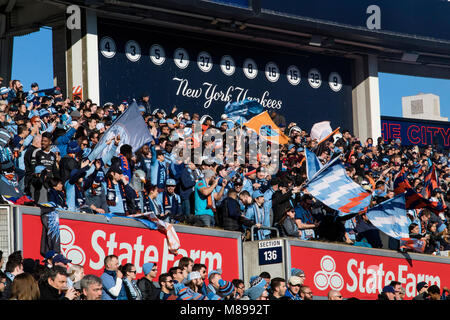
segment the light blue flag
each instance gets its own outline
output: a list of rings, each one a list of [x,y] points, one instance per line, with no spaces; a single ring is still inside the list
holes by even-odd
[[[151,142],[153,138],[150,133],[149,129],[142,116],[136,101],[133,101],[124,113],[119,116],[112,124],[110,128],[107,130],[98,143],[88,156],[88,160],[92,161],[96,159],[105,157],[113,146],[113,141],[109,145],[105,144],[108,140],[120,134],[120,142],[117,148],[117,153],[120,149],[121,145],[126,144],[130,144],[134,152],[136,151],[146,143]]]
[[[314,175],[305,185],[311,195],[332,209],[348,214],[349,213],[357,213],[365,210],[369,207],[371,200],[371,193],[366,191],[358,184],[351,179],[347,174],[345,168],[342,164],[340,158],[336,157],[326,164],[318,171]]]
[[[234,122],[238,125],[242,125],[243,123],[248,121],[250,118],[263,112],[264,108],[261,104],[254,100],[245,99],[245,100],[238,102],[229,102],[225,107],[224,113],[229,117],[227,118]]]
[[[305,147],[306,165],[307,180],[311,180],[314,175],[321,169],[323,168],[323,166],[319,159],[317,157],[315,153],[306,148]]]
[[[367,211],[366,215],[373,225],[383,232],[391,237],[399,240],[402,238],[409,238],[409,232],[408,228],[411,222],[410,221],[406,214],[405,196],[404,192],[394,197],[375,206]]]

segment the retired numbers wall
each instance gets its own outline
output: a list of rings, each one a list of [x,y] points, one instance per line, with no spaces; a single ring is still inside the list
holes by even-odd
[[[180,31],[156,29],[152,27],[135,27],[100,19],[98,29],[100,88],[101,104],[108,102],[116,103],[138,97],[144,92],[149,92],[152,106],[165,109],[168,113],[175,104],[179,111],[188,110],[210,115],[217,120],[222,113],[228,101],[239,101],[245,99],[256,99],[268,110],[275,110],[285,116],[287,122],[294,121],[301,127],[309,131],[314,123],[319,121],[330,120],[332,127],[352,128],[351,95],[351,61],[347,59],[296,51],[289,51],[274,45],[264,45],[247,42],[236,42],[207,35],[190,34]]]

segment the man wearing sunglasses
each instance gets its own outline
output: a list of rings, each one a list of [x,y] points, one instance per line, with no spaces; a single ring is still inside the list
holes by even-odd
[[[174,294],[174,282],[172,276],[168,273],[164,273],[159,276],[159,280],[158,281],[160,285],[161,289],[161,291],[159,297],[160,300],[172,300],[177,298]]]
[[[427,282],[422,281],[417,284],[416,287],[418,295],[413,298],[413,300],[424,300],[428,299],[429,294],[428,293],[428,286]]]

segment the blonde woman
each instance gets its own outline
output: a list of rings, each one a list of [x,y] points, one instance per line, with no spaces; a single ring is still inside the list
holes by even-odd
[[[40,296],[40,292],[39,287],[37,282],[31,274],[27,273],[18,274],[14,279],[12,283],[11,290],[11,296],[10,300],[39,300]]]

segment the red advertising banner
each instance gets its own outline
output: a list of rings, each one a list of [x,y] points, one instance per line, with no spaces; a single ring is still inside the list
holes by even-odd
[[[406,259],[356,253],[295,246],[291,244],[291,266],[302,269],[306,276],[304,284],[310,286],[315,296],[326,296],[331,289],[339,290],[344,298],[354,297],[366,300],[375,300],[384,287],[394,280],[401,282],[406,291],[405,299],[409,300],[417,295],[416,286],[417,282],[426,281],[429,285],[436,284],[441,288],[445,286],[450,286],[450,264]]]
[[[239,248],[239,239],[177,232],[181,245],[177,256],[169,253],[168,246],[165,236],[158,231],[141,228],[102,223],[65,219],[61,218],[60,223],[60,236],[62,253],[75,264],[83,265],[85,273],[100,275],[104,268],[104,258],[108,255],[115,254],[119,259],[119,263],[123,264],[128,262],[133,263],[136,267],[139,277],[143,275],[142,270],[142,265],[147,262],[158,262],[158,275],[168,271],[182,256],[189,256],[197,263],[206,264],[208,273],[212,269],[222,268],[224,279],[230,280],[240,277],[239,262],[240,253]],[[42,227],[39,215],[22,214],[23,253],[25,258],[41,259],[40,246]]]

